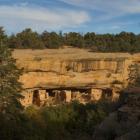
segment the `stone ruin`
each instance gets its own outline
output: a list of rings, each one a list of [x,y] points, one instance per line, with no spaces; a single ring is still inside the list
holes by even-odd
[[[118,99],[120,90],[128,86],[129,68],[133,63],[140,64],[140,54],[133,55],[125,53],[96,53],[90,52],[86,50],[78,49],[66,48],[68,49],[48,50],[50,49],[40,50],[14,50],[13,56],[17,61],[17,65],[19,68],[23,68],[23,74],[19,80],[23,85],[23,90],[22,94],[25,98],[20,101],[25,107],[34,104],[38,106],[49,105],[55,105],[61,103],[68,103],[72,101],[76,100],[84,104],[90,102],[96,102],[101,99],[105,99],[109,100],[114,101]]]
[[[111,89],[97,89],[93,88],[95,89],[37,89],[31,90],[33,89],[26,91],[28,90],[23,91],[22,94],[24,97],[24,99],[21,99],[21,102],[23,106],[28,106],[32,104],[39,106],[52,105],[56,105],[62,103],[69,103],[73,101],[79,101],[79,102],[84,104],[92,102],[96,102],[100,100],[101,99],[105,99],[112,100],[113,98],[113,93]]]

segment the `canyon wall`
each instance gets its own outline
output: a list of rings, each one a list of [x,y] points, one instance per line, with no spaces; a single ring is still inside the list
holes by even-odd
[[[23,74],[20,78],[20,81],[23,85],[23,94],[25,98],[22,102],[25,106],[33,103],[35,99],[38,99],[39,105],[42,100],[45,103],[46,100],[50,100],[52,102],[57,98],[62,98],[64,92],[65,94],[63,101],[68,102],[72,100],[75,93],[77,93],[76,96],[78,96],[77,92],[81,93],[77,99],[84,103],[89,100],[85,100],[89,98],[90,101],[95,100],[99,100],[103,93],[107,93],[107,91],[112,91],[112,100],[118,97],[118,93],[122,88],[126,87],[128,83],[129,69],[130,66],[135,63],[139,63],[140,59],[140,54],[133,55],[125,53],[94,53],[87,50],[68,48],[64,49],[60,49],[52,50],[47,49],[43,50],[16,50],[13,52],[13,56],[17,61],[17,65],[19,68],[23,68]],[[55,93],[54,97],[52,95]]]

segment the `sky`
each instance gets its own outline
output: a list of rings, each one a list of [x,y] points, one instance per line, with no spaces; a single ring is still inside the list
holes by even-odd
[[[32,30],[40,33],[45,30],[49,31],[53,31],[60,32],[58,31],[69,32],[77,32],[84,33],[88,32],[105,33],[118,33],[123,31],[132,32],[139,34],[140,32],[140,0],[0,0],[0,26],[3,26],[8,34],[11,34],[19,32],[26,28],[32,28]]]

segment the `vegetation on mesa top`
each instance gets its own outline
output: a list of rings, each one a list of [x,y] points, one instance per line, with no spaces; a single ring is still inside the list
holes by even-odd
[[[137,53],[135,52],[140,52],[140,33],[139,35],[135,35],[134,33],[121,32],[120,34],[95,34],[94,32],[83,34],[78,33],[74,32],[64,33],[64,35],[61,31],[59,34],[55,32],[49,32],[45,31],[41,34],[39,34],[36,32],[34,32],[30,29],[26,29],[21,32],[14,35],[9,36],[5,36],[5,39],[8,47],[9,46],[10,48],[27,49],[29,48],[34,49],[40,49],[47,48],[54,49],[60,48],[65,45],[72,46],[79,48],[87,48],[97,52],[132,52]],[[0,36],[3,32],[3,29],[1,26],[0,31]]]

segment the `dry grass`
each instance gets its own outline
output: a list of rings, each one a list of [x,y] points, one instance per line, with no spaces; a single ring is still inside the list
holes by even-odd
[[[97,53],[91,52],[88,50],[76,48],[66,48],[62,49],[47,49],[39,50],[23,49],[18,49],[14,50],[13,54],[14,58],[19,59],[25,60],[30,59],[28,60],[32,59],[32,60],[36,58],[37,56],[37,58],[46,59],[94,59],[92,58],[98,59],[103,58],[101,59],[106,58],[116,59],[119,58],[129,58],[136,57],[140,58],[140,53],[138,54],[130,55],[132,54],[126,53]]]

